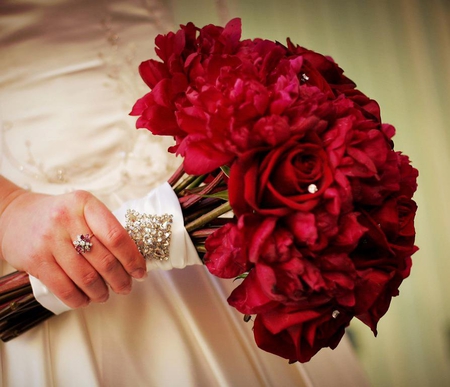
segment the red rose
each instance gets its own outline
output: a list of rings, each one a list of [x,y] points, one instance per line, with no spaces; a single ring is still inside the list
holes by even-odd
[[[368,213],[364,213],[360,220],[368,230],[361,240],[356,250],[351,254],[357,268],[359,279],[355,290],[356,300],[355,315],[371,328],[375,334],[378,321],[388,310],[391,299],[399,294],[399,287],[403,280],[409,276],[412,262],[410,257],[418,250],[414,243],[415,238],[414,219],[417,207],[408,195],[398,196],[394,194],[379,207],[375,207]],[[401,179],[401,186],[404,181],[415,184],[415,178]],[[401,192],[410,192],[415,188],[402,189]],[[410,172],[415,173],[411,168]]]
[[[414,220],[417,207],[414,201],[406,196],[402,196],[398,197],[394,196],[386,201],[381,208],[371,213],[372,219],[383,231],[386,236],[390,248],[398,254],[404,255],[411,255],[414,244],[415,234]]]
[[[254,335],[257,346],[266,351],[276,354],[293,362],[297,361],[306,362],[323,347],[336,348],[345,332],[345,330],[353,316],[344,310],[328,305],[315,305],[311,304],[309,308],[304,309],[286,306],[282,306],[267,313],[263,313],[257,316],[254,323]]]
[[[328,157],[322,146],[319,138],[313,134],[303,136],[295,136],[276,148],[251,151],[243,155],[232,164],[229,185],[229,196],[234,212],[238,215],[248,212],[255,211],[259,214],[281,216],[297,211],[307,211],[313,209],[318,203],[321,197],[333,181],[333,175],[328,162]]]
[[[403,195],[411,199],[417,188],[417,184],[418,172],[410,163],[410,159],[406,156],[399,152],[395,153],[397,157],[400,175],[400,187],[399,196]]]
[[[263,287],[267,284],[261,284],[256,272],[256,270],[251,270],[240,285],[236,287],[228,298],[228,303],[240,312],[244,314],[256,314],[266,312],[276,307],[279,303],[278,301],[274,300],[272,294],[267,294]]]
[[[356,291],[357,297],[357,305],[362,306],[364,311],[360,312],[359,309],[355,309],[355,314],[358,319],[371,328],[374,334],[377,335],[377,325],[379,320],[388,310],[392,297],[399,295],[399,287],[403,280],[409,276],[412,263],[411,257],[406,257],[403,262],[404,264],[402,270],[393,271],[389,273],[374,269],[369,269],[360,273],[361,281]]]
[[[412,168],[407,157],[391,152],[394,158],[399,164],[398,180],[397,184],[399,188],[386,198],[380,206],[369,206],[365,209],[361,208],[362,214],[358,220],[367,230],[353,254],[353,258],[358,268],[376,267],[382,268],[388,272],[393,270],[404,271],[408,264],[404,262],[418,249],[414,246],[415,236],[414,220],[417,206],[411,197],[416,189],[417,170]]]

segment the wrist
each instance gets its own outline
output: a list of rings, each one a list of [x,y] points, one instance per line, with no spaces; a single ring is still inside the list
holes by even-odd
[[[3,236],[6,229],[9,223],[8,218],[9,208],[11,208],[12,203],[18,198],[27,193],[27,191],[19,187],[10,181],[0,175],[0,260],[4,260],[3,251]]]
[[[6,211],[6,210],[15,199],[20,196],[26,193],[27,191],[21,188],[4,177],[0,176],[0,221]]]

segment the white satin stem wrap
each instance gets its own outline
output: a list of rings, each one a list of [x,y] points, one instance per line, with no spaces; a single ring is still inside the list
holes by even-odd
[[[172,231],[169,254],[169,260],[147,260],[147,270],[161,269],[162,270],[170,270],[174,268],[181,269],[190,265],[201,265],[202,263],[198,256],[197,252],[184,226],[183,216],[178,199],[171,187],[168,183],[164,183],[153,190],[145,197],[127,202],[113,213],[124,227],[126,221],[125,216],[128,209],[134,210],[140,213],[159,215],[169,214],[173,215]],[[44,285],[36,278],[30,275],[30,280],[34,295],[37,301],[47,309],[57,315],[62,313],[71,309],[60,300]]]

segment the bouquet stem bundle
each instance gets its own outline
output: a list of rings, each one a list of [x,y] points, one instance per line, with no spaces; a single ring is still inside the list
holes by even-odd
[[[4,276],[0,280],[0,339],[4,342],[11,340],[54,315],[54,314],[46,309],[36,301],[33,294],[29,278],[27,273],[17,271]]]

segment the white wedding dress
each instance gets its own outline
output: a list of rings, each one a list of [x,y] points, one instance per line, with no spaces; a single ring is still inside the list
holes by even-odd
[[[171,139],[154,138],[148,131],[134,129],[134,119],[127,116],[132,104],[145,90],[137,72],[137,63],[154,55],[154,36],[173,29],[170,7],[162,1],[86,0],[4,0],[0,4],[0,92],[1,144],[0,173],[17,184],[37,192],[57,194],[76,189],[90,190],[113,210],[126,200],[143,196],[157,184],[166,180],[181,161],[166,153]],[[345,339],[335,351],[323,350],[307,365],[293,364],[258,349],[253,341],[251,327],[225,300],[234,283],[213,278],[202,265],[180,270],[152,271],[145,282],[135,282],[130,296],[112,295],[108,302],[60,315],[8,343],[0,343],[0,387],[51,386],[363,386],[368,383],[348,343]],[[5,274],[13,269],[0,261],[0,273]]]

